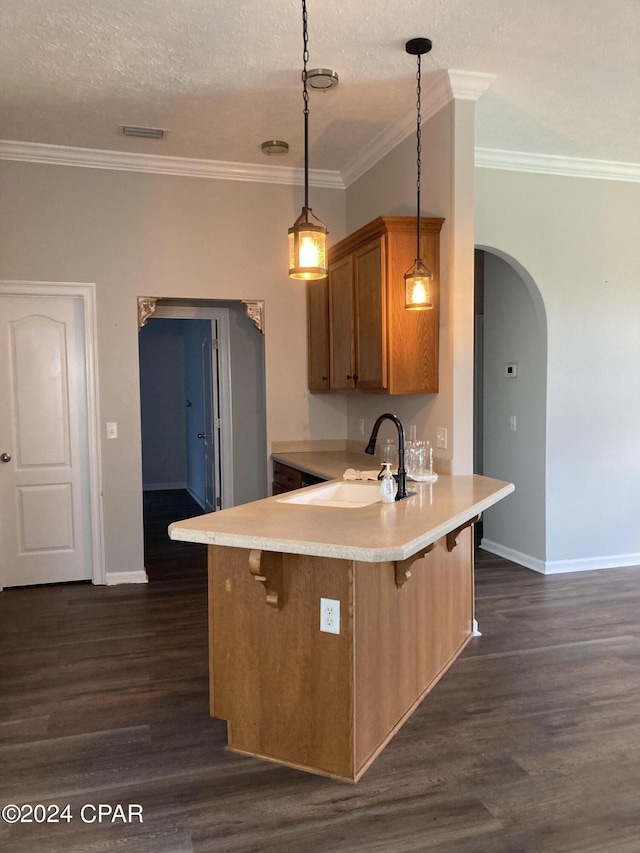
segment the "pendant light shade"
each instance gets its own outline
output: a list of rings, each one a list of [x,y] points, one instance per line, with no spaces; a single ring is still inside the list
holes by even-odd
[[[289,276],[294,279],[307,280],[321,279],[327,276],[326,238],[327,230],[323,222],[315,216],[309,206],[308,180],[308,132],[309,100],[307,84],[308,40],[306,0],[302,0],[303,38],[303,69],[302,74],[304,111],[304,204],[301,214],[288,231],[289,247]]]
[[[327,276],[326,241],[327,230],[323,223],[315,217],[310,209],[305,207],[300,216],[288,231],[289,247],[289,276],[294,279],[309,280],[321,279]],[[309,214],[315,219],[317,223],[309,222]]]
[[[431,50],[432,44],[430,40],[425,38],[416,38],[407,42],[405,46],[407,53],[417,56],[417,116],[416,131],[417,153],[417,197],[416,230],[417,239],[416,252],[416,259],[412,267],[404,274],[405,288],[405,309],[410,310],[428,310],[434,307],[430,297],[430,285],[433,279],[433,274],[424,264],[421,257],[420,234],[420,201],[421,179],[421,56]]]
[[[425,310],[434,308],[430,298],[430,285],[433,278],[433,274],[423,263],[420,259],[417,259],[412,268],[404,275],[405,287],[405,308],[412,310]]]

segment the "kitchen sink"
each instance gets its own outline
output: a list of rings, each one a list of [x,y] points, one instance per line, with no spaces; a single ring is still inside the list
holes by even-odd
[[[379,483],[373,482],[369,484],[364,483],[344,482],[331,484],[314,488],[307,488],[293,493],[289,496],[279,498],[279,502],[317,506],[347,508],[360,508],[381,501]]]

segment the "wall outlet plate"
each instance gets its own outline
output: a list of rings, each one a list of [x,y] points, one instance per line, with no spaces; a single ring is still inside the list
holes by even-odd
[[[328,633],[340,634],[340,601],[326,598],[320,598],[320,631]]]

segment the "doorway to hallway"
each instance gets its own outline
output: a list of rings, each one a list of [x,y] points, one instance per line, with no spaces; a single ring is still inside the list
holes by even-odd
[[[214,511],[265,497],[268,493],[267,466],[264,336],[242,301],[194,300],[157,299],[155,312],[140,331],[140,384],[144,503],[148,506],[153,492],[184,491],[194,502],[199,511]]]
[[[155,314],[140,331],[139,339],[143,480],[143,491],[186,489],[204,510],[211,512],[234,504],[232,434],[232,402],[228,311],[224,309],[158,306]]]

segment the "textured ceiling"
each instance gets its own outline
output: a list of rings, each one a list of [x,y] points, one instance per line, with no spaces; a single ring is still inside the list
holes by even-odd
[[[0,139],[247,163],[267,164],[259,143],[272,137],[289,141],[290,155],[269,160],[278,165],[300,165],[302,153],[302,104],[300,74],[302,59],[301,6],[299,0],[15,0],[1,0],[0,11]],[[630,0],[425,0],[308,0],[310,67],[329,67],[339,72],[340,86],[328,93],[312,93],[310,107],[311,167],[343,172],[374,139],[415,105],[415,59],[404,52],[404,41],[417,35],[431,38],[435,47],[422,61],[425,88],[441,68],[496,74],[496,79],[477,104],[477,147],[635,163],[640,160],[640,1]],[[162,127],[169,132],[162,142],[124,138],[117,128],[123,124]]]

